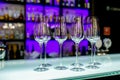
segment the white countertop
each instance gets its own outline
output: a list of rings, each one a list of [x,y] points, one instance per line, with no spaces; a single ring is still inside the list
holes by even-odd
[[[99,56],[95,57],[98,59],[95,59],[103,64],[99,66],[101,68],[97,69],[87,69],[86,67],[90,61],[90,56],[80,56],[79,58],[79,62],[80,62],[85,65],[81,67],[85,69],[85,71],[80,72],[76,72],[69,70],[73,67],[70,64],[74,62],[75,61],[75,57],[64,57],[63,60],[63,64],[67,66],[69,68],[66,70],[55,70],[54,67],[58,65],[59,65],[59,59],[57,58],[51,58],[47,59],[47,62],[52,64],[51,68],[50,66],[49,69],[50,70],[43,72],[37,72],[33,70],[38,66],[40,62],[44,62],[43,61],[42,59],[41,61],[37,59],[38,60],[16,60],[6,61],[2,63],[5,65],[1,65],[4,67],[0,69],[0,80],[44,80],[63,79],[61,80],[66,79],[73,79],[71,78],[78,79],[87,79],[93,77],[107,76],[120,74],[120,54],[109,54],[111,55]]]

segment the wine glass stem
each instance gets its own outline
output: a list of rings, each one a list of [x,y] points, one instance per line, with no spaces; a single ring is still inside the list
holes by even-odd
[[[95,44],[94,42],[93,54],[93,64],[95,61],[96,53],[96,49]]]
[[[78,43],[76,43],[76,50],[75,55],[76,53],[76,59],[75,63],[78,64]],[[77,65],[76,64],[76,66],[77,66]]]
[[[93,51],[94,47],[94,43],[91,43],[91,63],[93,63],[93,53],[94,49]]]
[[[46,41],[44,44],[45,48],[44,46],[44,61],[45,59],[44,63],[46,63],[46,57],[47,59],[46,52]]]
[[[60,43],[60,66],[62,66],[62,43]]]
[[[44,44],[44,63],[46,63],[46,41]]]
[[[42,59],[42,51],[39,52],[41,52],[40,55],[40,62]],[[39,43],[40,47],[42,47],[41,43]],[[41,65],[42,63],[38,66],[41,67],[43,66]]]

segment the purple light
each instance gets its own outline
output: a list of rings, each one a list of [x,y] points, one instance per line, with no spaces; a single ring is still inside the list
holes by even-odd
[[[54,14],[58,16],[59,14],[59,8],[57,7],[53,7],[45,6],[45,15],[49,16],[49,17],[54,15]]]
[[[90,0],[85,0],[86,3],[90,2],[88,1]]]
[[[53,53],[57,55],[59,54],[59,43],[55,40],[49,40],[46,46],[46,53],[48,53],[48,55],[52,55]]]
[[[52,54],[57,55],[59,54],[59,43],[58,42],[54,40],[50,40],[50,42],[49,40],[46,46],[46,53],[49,55],[54,55]],[[85,17],[89,15],[89,13],[87,9],[63,9],[63,15],[64,17],[66,15],[66,11],[69,11],[70,14],[76,16],[81,16],[82,15],[85,20]],[[54,15],[55,13],[58,17],[59,13],[59,8],[57,7],[53,7],[45,6],[45,15],[49,16],[50,17]],[[26,42],[27,49],[28,47],[31,52],[32,50],[32,46],[31,48],[32,44],[34,46],[34,50],[40,53],[40,51],[41,53],[43,49],[42,48],[41,49],[39,45],[36,41],[32,40],[34,41],[28,40]],[[32,35],[33,33],[33,29],[34,23],[27,22],[26,25],[26,31],[28,35]],[[72,50],[72,46],[74,45],[74,42],[65,41],[63,44],[63,50],[64,50],[68,49],[71,53]],[[79,45],[80,49],[81,50],[83,46],[86,46],[85,50],[86,49],[87,51],[88,41],[87,40],[83,40]],[[43,12],[43,7],[41,6],[34,6],[36,9],[36,7],[40,9],[39,10],[42,14]],[[30,7],[34,7],[32,5],[28,5],[25,7],[29,8]],[[27,8],[26,13],[31,11],[32,10],[28,10]],[[54,25],[53,26],[54,28]]]
[[[26,51],[28,52],[32,52],[32,50],[37,51],[39,53],[43,52],[42,51],[42,49],[39,44],[39,43],[34,40],[27,39],[26,42]]]
[[[79,44],[79,47],[81,51],[83,46],[84,48],[84,45],[87,51],[88,47],[88,40],[87,39],[83,39]]]

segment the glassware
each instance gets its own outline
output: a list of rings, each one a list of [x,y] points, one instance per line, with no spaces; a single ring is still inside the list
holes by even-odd
[[[104,45],[106,49],[107,50],[104,50],[108,52],[110,47],[111,47],[112,43],[112,42],[110,38],[104,38],[103,41]]]
[[[45,27],[46,36],[45,34],[43,41],[45,46],[44,49],[44,63],[42,64],[44,67],[48,67],[53,66],[51,64],[46,62],[46,56],[47,58],[46,53],[47,55],[46,50],[46,44],[48,41],[49,39],[50,41],[50,30],[48,22],[49,21],[48,16],[44,16],[44,22],[43,27]]]
[[[40,22],[36,23],[35,22],[34,29],[34,37],[35,39],[39,44],[41,48],[44,41],[44,36],[45,38],[47,34],[45,29],[46,29],[44,25],[44,21],[42,16],[40,19]],[[49,69],[43,66],[42,63],[38,66],[38,67],[33,70],[40,72],[49,70]],[[42,52],[40,55],[40,60],[42,57]]]
[[[86,70],[82,68],[79,66],[83,66],[83,64],[79,63],[78,60],[78,46],[81,40],[83,40],[84,36],[83,35],[83,29],[82,20],[82,16],[78,17],[75,18],[75,22],[73,26],[73,27],[70,28],[74,31],[72,32],[71,30],[71,34],[70,32],[72,40],[74,41],[76,46],[76,50],[75,55],[76,53],[76,58],[75,63],[71,64],[75,66],[70,70],[75,71],[82,71]]]
[[[63,65],[62,60],[62,49],[61,51],[62,47],[63,42],[67,39],[67,30],[65,22],[65,18],[63,16],[61,17],[60,18],[60,23],[58,19],[58,22],[55,23],[56,25],[55,29],[54,27],[55,32],[54,33],[55,39],[59,42],[60,46],[60,52],[59,55],[60,53],[59,59],[60,57],[60,61],[59,66],[56,66],[55,69],[58,70],[66,70],[67,68],[67,67]]]
[[[6,47],[3,42],[0,42],[0,69],[4,68],[4,60],[6,51],[5,50]]]
[[[87,24],[87,32],[86,30],[87,39],[90,41],[91,45],[91,61],[89,65],[88,64],[87,68],[92,69],[97,69],[100,68],[96,65],[101,64],[95,61],[96,51],[96,46],[95,45],[98,40],[100,40],[99,26],[98,25],[97,18],[94,16],[90,16],[86,18],[88,19],[86,20]]]
[[[100,52],[100,50],[99,50],[102,46],[102,40],[100,38],[96,43],[95,45],[97,49],[97,52]]]

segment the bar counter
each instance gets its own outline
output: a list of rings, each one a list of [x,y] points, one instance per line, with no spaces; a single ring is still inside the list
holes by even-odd
[[[69,65],[75,61],[75,57],[66,57],[62,58],[63,62],[63,65],[65,65],[69,68],[66,70],[55,70],[54,67],[58,65],[59,65],[60,58],[49,58],[48,57],[47,62],[52,64],[51,68],[50,66],[49,69],[50,70],[43,72],[37,72],[33,70],[41,63],[39,62],[41,62],[45,61],[43,59],[41,60],[38,59],[34,60],[18,60],[2,61],[1,63],[0,74],[0,80],[65,80],[63,79],[68,80],[75,79],[73,80],[88,79],[103,77],[111,76],[116,75],[120,75],[120,54],[118,53],[114,54],[109,54],[100,56],[96,56],[96,61],[97,61],[103,64],[98,66],[101,68],[97,69],[87,69],[86,67],[90,61],[90,56],[79,56],[79,62],[83,64],[81,67],[85,69],[85,71],[77,72],[72,71],[70,70],[73,66]]]

